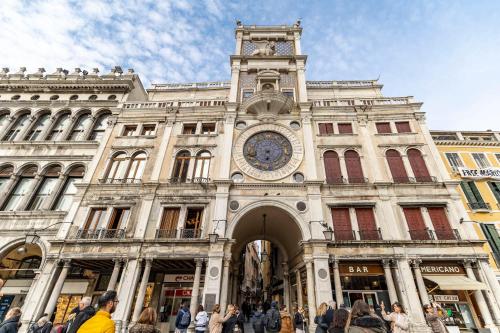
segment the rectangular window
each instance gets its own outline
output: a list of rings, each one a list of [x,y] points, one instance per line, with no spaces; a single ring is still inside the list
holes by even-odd
[[[84,229],[90,231],[92,231],[102,227],[103,223],[106,213],[106,208],[92,208],[89,215],[86,223]]]
[[[420,207],[403,207],[403,211],[409,230],[410,235],[412,240],[430,240],[430,235],[424,221]]]
[[[130,208],[113,208],[113,213],[110,220],[108,224],[108,228],[106,229],[114,230],[123,229],[126,225],[128,218],[130,214]]]
[[[156,127],[156,125],[152,124],[146,124],[148,125],[143,125],[141,133],[142,136],[150,136],[154,135]]]
[[[445,153],[445,155],[453,171],[458,171],[458,168],[463,167],[464,167],[464,165],[458,153]]]
[[[378,122],[380,123],[376,123],[377,132],[380,134],[392,133],[391,127],[389,122]]]
[[[158,238],[174,238],[176,237],[178,221],[180,213],[180,208],[164,208],[160,225],[157,235]]]
[[[50,196],[54,190],[58,178],[54,177],[45,177],[42,183],[39,187],[28,208],[28,210],[37,210],[41,209],[44,203]]]
[[[132,136],[134,135],[137,128],[137,125],[125,125],[124,128],[122,136]]]
[[[184,134],[191,135],[196,133],[196,124],[195,124],[189,123],[191,124],[185,124],[183,125],[183,129],[182,134]]]
[[[18,210],[23,198],[27,195],[29,195],[28,191],[31,187],[32,183],[35,181],[34,178],[28,177],[22,177],[17,184],[14,189],[11,193],[5,206],[3,210],[8,211],[13,211]]]
[[[215,123],[203,123],[202,126],[202,134],[213,134],[215,133],[215,129],[216,127]]]
[[[254,92],[254,90],[252,89],[244,89],[242,93],[242,100],[248,99],[249,98],[253,96]]]
[[[357,221],[359,230],[360,238],[362,240],[377,240],[381,239],[378,229],[376,225],[374,213],[372,207],[358,207],[360,208],[355,208],[356,216]]]
[[[496,201],[500,204],[500,182],[496,182],[492,181],[493,182],[488,182],[488,184],[495,197]]]
[[[349,208],[332,208],[331,211],[334,230],[335,240],[354,240],[354,236],[350,217]]]
[[[436,236],[438,240],[452,240],[456,239],[453,232],[446,214],[445,207],[428,207],[427,210],[433,225]]]
[[[500,239],[497,228],[496,228],[495,224],[491,224],[481,223],[480,225],[483,232],[492,250],[494,259],[495,259],[497,266],[500,265]]]
[[[293,89],[283,89],[282,92],[282,94],[293,99],[294,97],[294,93]]]
[[[352,124],[350,123],[338,123],[338,130],[340,134],[352,134],[353,132]]]
[[[201,234],[201,225],[203,210],[203,208],[188,208],[187,210],[186,217],[184,225],[184,229],[182,231],[181,238],[199,238]]]
[[[468,202],[469,206],[472,210],[483,209],[489,209],[489,205],[483,201],[483,199],[474,181],[462,181],[461,183],[461,187]]]
[[[319,134],[322,135],[330,135],[334,134],[333,125],[332,123],[319,123]]]
[[[485,154],[483,153],[472,153],[472,156],[476,163],[479,168],[487,168],[491,166]]]
[[[398,133],[411,133],[411,130],[410,125],[408,121],[404,121],[400,122],[395,122],[396,128]]]

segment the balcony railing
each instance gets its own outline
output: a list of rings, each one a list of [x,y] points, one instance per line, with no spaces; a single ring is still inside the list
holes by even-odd
[[[346,183],[345,178],[343,177],[336,177],[334,178],[328,178],[326,179],[326,183],[330,185],[342,184]]]
[[[180,238],[189,239],[197,239],[201,237],[201,233],[202,229],[181,229],[180,232]]]
[[[435,239],[434,235],[431,230],[430,230],[427,228],[425,229],[409,230],[409,233],[412,240],[433,240]]]
[[[468,205],[471,210],[491,210],[491,207],[489,203],[483,202],[478,202],[470,203],[469,201]]]
[[[382,240],[382,237],[381,232],[379,227],[378,229],[372,230],[360,230],[358,231],[360,240]]]
[[[435,229],[434,231],[435,239],[440,240],[461,240],[461,237],[458,231],[458,229],[451,229],[448,228],[444,229]]]
[[[352,177],[346,178],[342,176],[341,177],[329,178],[326,179],[326,183],[330,185],[345,184],[363,184],[368,182],[368,178],[364,177]]]
[[[410,183],[414,183],[415,181],[415,179],[414,178],[406,177],[393,177],[393,179],[394,183],[403,184]]]
[[[423,183],[425,182],[427,183],[432,182],[436,182],[437,180],[437,178],[433,176],[416,176],[415,179],[415,181],[419,183]]]
[[[156,239],[175,239],[177,236],[177,229],[160,229],[156,230]]]
[[[368,178],[364,177],[357,177],[359,178],[353,177],[349,177],[348,179],[348,183],[351,184],[363,184],[368,182]]]
[[[103,184],[139,184],[141,183],[141,179],[129,178],[125,178],[121,179],[99,179],[99,182]]]
[[[211,178],[201,177],[194,177],[192,180],[193,183],[205,184],[209,183],[210,179]]]
[[[184,183],[185,183],[189,180],[185,177],[173,177],[169,179],[169,183],[175,184]]]
[[[91,230],[85,229],[78,229],[76,233],[73,238],[78,239],[123,239],[125,236],[125,229],[95,229]]]
[[[334,233],[335,241],[351,240],[355,240],[356,239],[355,234],[355,232],[350,230],[334,230]]]

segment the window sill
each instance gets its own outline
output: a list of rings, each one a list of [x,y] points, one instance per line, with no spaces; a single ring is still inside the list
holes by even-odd
[[[211,133],[213,134],[179,134],[178,137],[215,137],[219,134],[215,133]]]
[[[151,135],[140,135],[126,136],[122,135],[115,137],[118,138],[133,138],[135,139],[140,138],[144,138],[148,139],[152,138],[156,138],[158,136],[155,134]]]
[[[347,136],[356,136],[359,134],[355,133],[336,133],[332,134],[317,134],[318,137],[330,137]]]
[[[389,136],[406,135],[415,135],[419,133],[415,132],[405,132],[401,133],[395,132],[397,133],[375,133],[376,136]]]

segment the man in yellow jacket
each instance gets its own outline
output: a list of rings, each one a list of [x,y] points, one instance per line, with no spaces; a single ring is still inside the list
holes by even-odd
[[[116,291],[110,290],[101,296],[98,301],[99,311],[91,318],[86,321],[79,329],[76,333],[115,333],[115,323],[111,319],[111,315],[115,310],[117,303],[118,303]]]

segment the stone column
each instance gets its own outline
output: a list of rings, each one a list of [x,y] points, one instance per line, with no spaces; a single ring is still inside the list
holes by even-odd
[[[389,297],[391,304],[398,301],[397,293],[396,290],[392,274],[391,267],[391,261],[387,259],[382,260],[382,261],[386,283],[388,290]]]
[[[303,307],[303,302],[302,287],[302,283],[301,278],[300,269],[297,269],[295,273],[296,273],[296,282],[297,296],[297,300],[298,306]]]
[[[488,308],[488,306],[485,300],[481,290],[477,290],[473,293],[475,299],[481,315],[485,324],[485,328],[489,328],[493,332],[498,333],[498,328],[494,325],[491,314]],[[464,260],[464,266],[468,277],[472,280],[476,281],[476,278],[472,269],[472,260]]]
[[[117,306],[116,310],[113,314],[112,319],[115,321],[116,331],[118,333],[127,327],[127,322],[131,311],[136,289],[140,274],[141,268],[141,259],[130,258],[127,262],[123,270],[118,289],[118,298],[120,301]]]
[[[223,268],[222,283],[220,291],[221,297],[220,295],[221,314],[225,314],[226,309],[227,305],[227,301],[229,284],[229,271],[230,261],[231,263],[230,257],[225,256],[223,264]]]
[[[328,304],[333,301],[332,292],[332,288],[329,270],[329,254],[315,254],[314,257],[314,276],[315,290],[316,294],[315,297],[317,305],[324,302]]]
[[[146,259],[146,261],[142,278],[138,292],[133,314],[132,318],[132,322],[134,323],[138,320],[143,308],[144,299],[148,281],[149,281],[149,277],[152,264],[152,259]]]
[[[12,124],[15,118],[14,117],[9,115],[6,120],[4,124],[1,126],[0,127],[0,139],[4,139],[3,138],[6,133],[5,133],[7,128],[14,124]]]
[[[27,123],[24,126],[16,136],[14,141],[24,141],[27,133],[32,127],[36,121],[37,117],[31,116],[30,116]]]
[[[284,304],[289,312],[291,311],[290,304],[290,297],[289,278],[289,272],[287,263],[282,263],[283,271],[283,279],[284,299]]]
[[[55,285],[53,289],[52,288],[52,293],[45,309],[45,313],[47,314],[49,318],[51,317],[55,309],[56,309],[57,301],[62,289],[69,270],[71,266],[69,260],[64,260],[63,262],[63,266],[60,273]]]
[[[2,206],[4,205],[9,194],[11,193],[18,181],[19,177],[18,175],[11,175],[9,178],[9,179],[5,185],[4,184],[4,189],[0,195],[0,206]]]
[[[417,288],[419,293],[420,299],[423,305],[428,304],[430,304],[429,297],[426,288],[419,265],[421,264],[422,260],[420,259],[414,259],[416,260],[412,260],[413,271],[417,285]]]
[[[306,266],[307,278],[307,295],[308,299],[309,317],[309,326],[312,328],[314,324],[314,319],[316,315],[316,309],[315,290],[314,281],[313,260],[311,259],[305,259]]]
[[[167,119],[165,123],[163,134],[156,158],[151,175],[151,181],[158,182],[162,168],[164,161],[165,163],[165,158],[167,150],[171,136],[173,125],[173,120]]]
[[[338,307],[342,304],[344,303],[343,298],[341,282],[339,267],[339,261],[337,260],[333,260],[333,271],[334,279],[335,299]]]
[[[489,265],[488,260],[489,259],[479,259],[478,264],[485,276],[489,286],[498,304],[500,305],[500,287],[499,282],[498,282],[494,273]]]
[[[240,289],[238,286],[239,286],[238,282],[238,274],[239,270],[238,267],[235,267],[233,271],[232,291],[231,295],[233,305],[234,303],[235,305],[238,301],[238,293]]]
[[[206,271],[204,284],[203,303],[207,311],[211,311],[214,304],[219,303],[220,305],[220,295],[221,279],[223,263],[223,254],[221,250],[221,244],[210,244],[210,250],[208,254],[208,260],[206,266]]]
[[[86,127],[83,132],[81,138],[80,136],[79,141],[83,141],[88,140],[89,137],[95,125],[95,123],[97,119],[94,115],[91,115],[91,121],[89,122],[89,126]]]
[[[198,304],[199,291],[200,283],[201,272],[203,261],[203,259],[199,258],[195,258],[194,260],[196,264],[194,279],[193,283],[191,299],[190,304],[190,310],[191,316],[193,321],[195,317]]]
[[[52,193],[48,196],[42,204],[40,209],[43,210],[50,210],[52,207],[59,194],[60,194],[63,189],[64,188],[62,188],[64,184],[66,179],[66,175],[62,173],[60,173],[58,178],[53,188],[53,189]]]
[[[43,177],[41,175],[37,174],[36,174],[32,182],[27,190],[25,195],[21,200],[18,205],[16,210],[26,210],[28,205],[35,194],[35,191],[40,184]]]
[[[107,290],[115,290],[119,274],[122,262],[123,261],[119,258],[115,258],[113,259],[114,263],[114,266],[110,280],[108,284]]]
[[[478,273],[478,277],[480,282],[484,283],[488,288],[488,289],[483,291],[483,293],[485,297],[490,309],[491,309],[491,313],[496,326],[500,326],[500,309],[498,304],[495,299],[494,295],[489,287],[489,284],[483,272],[480,268],[480,263],[476,262]]]

